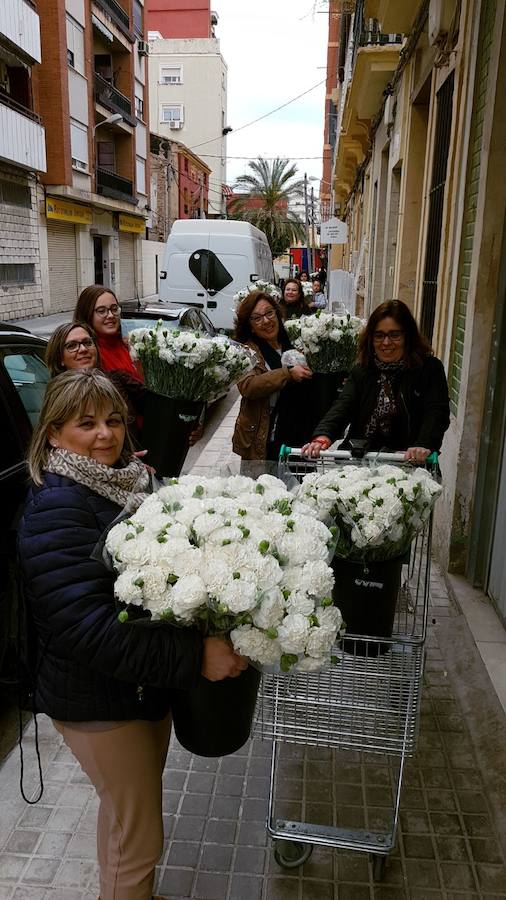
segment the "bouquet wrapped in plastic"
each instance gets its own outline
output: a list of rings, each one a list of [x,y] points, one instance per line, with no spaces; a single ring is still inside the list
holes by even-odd
[[[233,298],[235,304],[237,305],[253,291],[261,291],[278,300],[281,298],[281,291],[272,283],[259,279],[252,283],[251,288],[241,290],[236,293]]]
[[[341,315],[319,311],[312,315],[304,316],[297,320],[289,320],[284,324],[292,344],[303,353],[311,370],[317,373],[330,373],[350,370],[356,361],[358,339],[360,332],[365,324],[364,320],[349,314]]]
[[[163,623],[198,626],[204,634],[228,633],[235,650],[261,666],[275,666],[286,672],[294,668],[306,671],[319,669],[331,659],[331,649],[342,628],[342,615],[332,602],[333,574],[328,564],[334,552],[334,534],[307,505],[293,496],[282,481],[270,475],[261,475],[257,481],[242,475],[208,478],[188,475],[169,483],[147,498],[132,516],[111,528],[105,544],[118,575],[114,592],[123,609],[119,620],[155,624]]]
[[[330,470],[321,474],[307,474],[295,494],[298,500],[311,507],[320,520],[334,523],[337,528],[336,556],[354,560],[376,561],[396,558],[406,552],[414,536],[422,529],[429,518],[434,504],[442,489],[439,483],[423,468],[408,469],[390,465],[381,465],[373,468],[352,465]]]
[[[170,330],[160,319],[153,328],[138,328],[129,333],[130,352],[134,360],[139,359],[142,365],[147,387],[152,391],[167,397],[189,401],[211,401],[224,394],[230,386],[240,380],[254,366],[254,356],[249,349],[223,335],[210,337],[200,332]]]

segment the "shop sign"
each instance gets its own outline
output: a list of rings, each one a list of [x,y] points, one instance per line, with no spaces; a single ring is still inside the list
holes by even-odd
[[[70,200],[51,198],[46,198],[46,215],[48,219],[64,221],[87,225],[91,225],[93,221],[93,214],[92,209]]]
[[[144,234],[146,227],[146,222],[144,218],[140,218],[120,213],[119,214],[119,231],[140,234]]]
[[[335,217],[321,223],[320,238],[321,244],[343,244],[347,242],[347,224]]]

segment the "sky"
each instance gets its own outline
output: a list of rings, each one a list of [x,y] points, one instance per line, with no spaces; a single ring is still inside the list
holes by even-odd
[[[296,161],[300,175],[307,174],[316,178],[313,184],[317,196],[322,170],[322,159],[328,20],[328,4],[322,0],[255,0],[251,3],[240,0],[212,0],[211,7],[219,16],[216,34],[220,41],[220,49],[228,68],[228,97],[227,124],[234,129],[227,137],[227,184],[232,185],[237,177],[247,171],[247,159],[235,159],[231,157],[282,157]],[[235,133],[236,129],[307,90],[318,83],[322,84],[284,109],[253,125]],[[205,159],[205,146],[196,151]],[[295,159],[295,157],[318,157],[314,159]]]

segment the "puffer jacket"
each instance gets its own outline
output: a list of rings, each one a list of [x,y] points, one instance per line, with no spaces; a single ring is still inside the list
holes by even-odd
[[[444,434],[450,423],[448,388],[444,368],[440,360],[428,355],[421,364],[399,371],[393,385],[397,406],[397,414],[393,421],[387,449],[398,451],[413,447],[423,447],[432,451],[440,449]],[[375,408],[380,388],[380,371],[374,367],[368,368],[358,365],[352,369],[340,395],[314,430],[313,437],[326,436],[332,441],[342,437],[348,425],[347,439],[365,439],[367,425]],[[378,439],[370,441],[370,449],[374,451],[384,448],[383,442],[379,447]]]
[[[119,624],[113,596],[114,574],[91,555],[104,532],[121,511],[119,506],[67,477],[45,472],[42,486],[32,486],[19,529],[18,550],[27,603],[38,638],[38,659],[35,665],[36,673],[35,708],[53,718],[64,721],[160,719],[169,711],[169,688],[186,689],[196,684],[201,669],[202,639],[194,629]]]

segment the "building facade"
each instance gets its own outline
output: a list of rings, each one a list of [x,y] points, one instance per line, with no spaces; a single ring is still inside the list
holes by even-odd
[[[0,5],[0,320],[39,314],[43,312],[43,292],[38,228],[38,209],[39,197],[37,174],[46,169],[45,131],[37,112],[37,93],[34,74],[41,61],[40,21],[36,6],[23,0],[11,0]]]
[[[211,11],[209,0],[147,0],[147,10],[149,18],[149,30],[158,32],[164,37],[189,39],[194,38],[209,38],[214,37],[214,27],[217,23],[217,15]]]
[[[506,294],[506,182],[504,178],[506,53],[504,0],[464,0],[460,2],[368,0],[342,5],[340,40],[346,44],[345,65],[339,94],[336,144],[333,163],[333,201],[336,213],[348,223],[348,244],[331,248],[331,267],[351,281],[357,310],[367,313],[388,297],[398,297],[408,303],[447,370],[451,404],[451,423],[442,447],[443,497],[437,508],[435,545],[446,568],[463,574],[486,593],[504,620],[506,616],[506,561],[503,542],[506,523]]]
[[[199,155],[210,168],[208,191],[209,196],[208,215],[212,218],[225,217],[226,149],[227,80],[227,67],[221,54],[218,38],[168,39],[153,36],[151,31],[149,65],[150,118],[151,130],[166,138],[174,137]]]
[[[148,103],[144,5],[140,0],[40,0],[42,63],[38,77],[39,105],[46,126],[47,170],[41,177],[46,193],[40,209],[40,243],[46,296],[45,311],[53,313],[73,308],[80,291],[90,283],[99,283],[111,288],[122,301],[142,294],[142,260],[141,245],[149,212]]]

